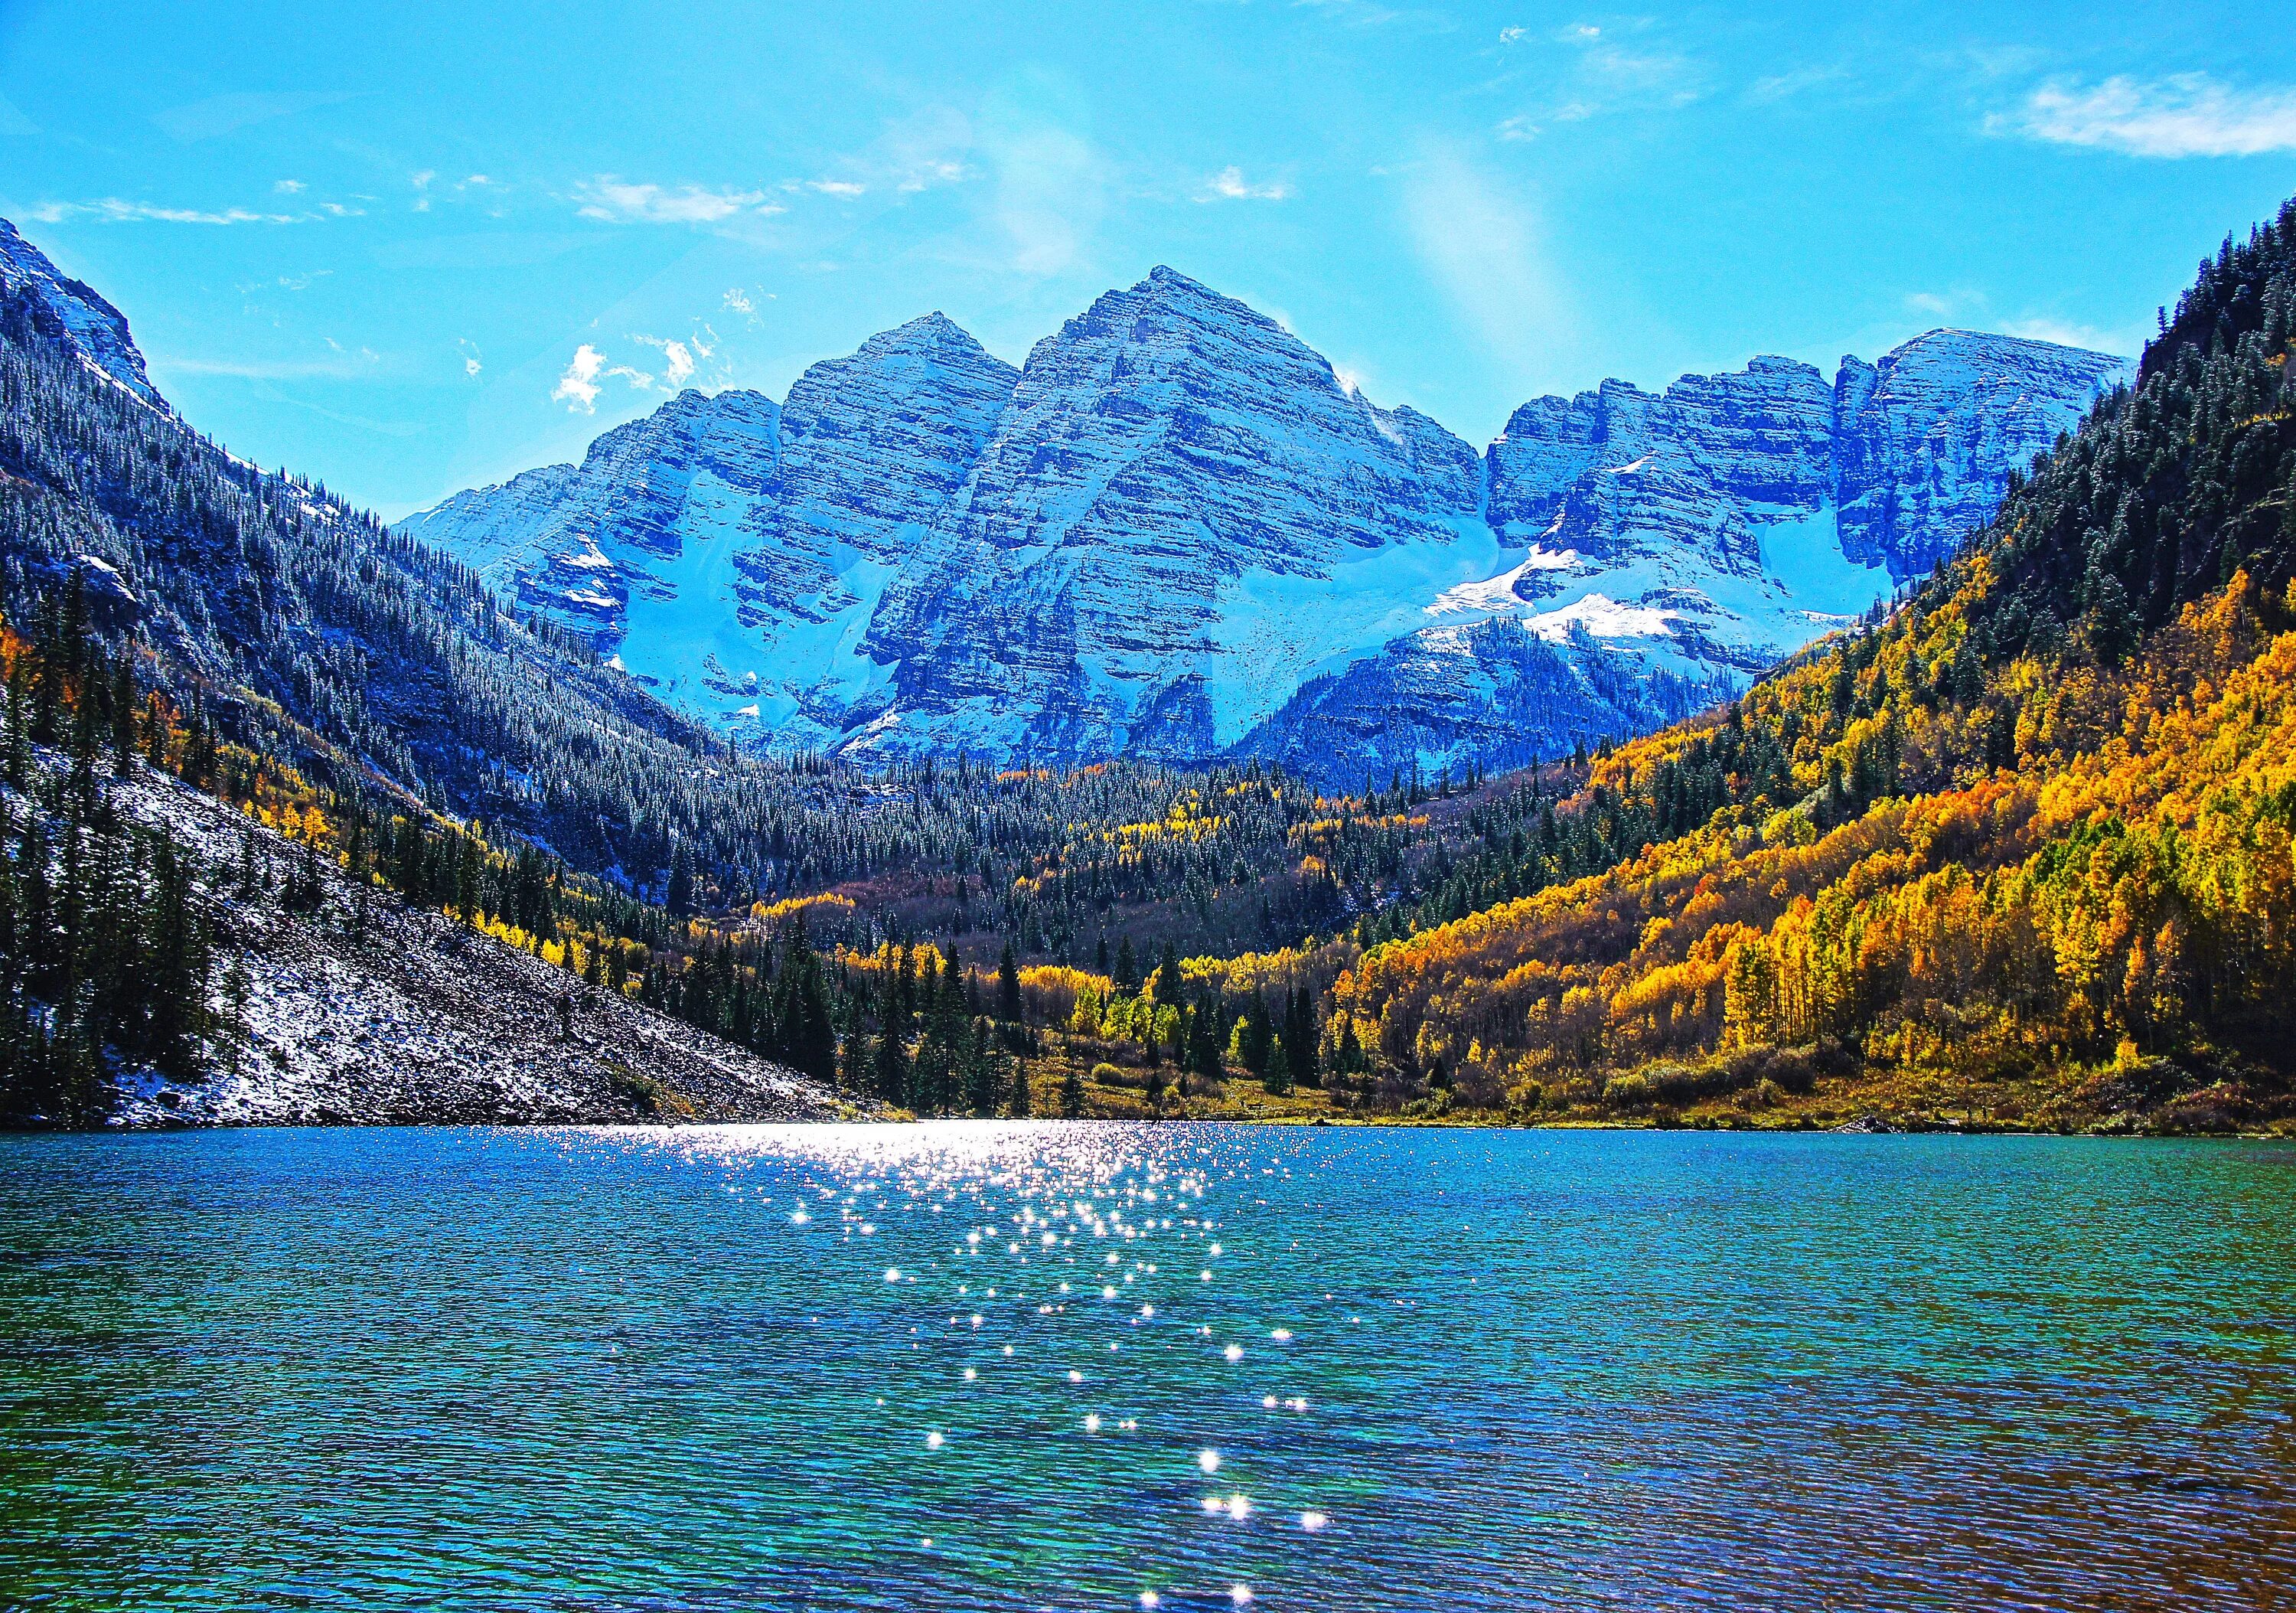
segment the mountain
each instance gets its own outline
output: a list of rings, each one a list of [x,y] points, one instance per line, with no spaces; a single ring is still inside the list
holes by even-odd
[[[1365,1048],[1364,1085],[1406,1103],[1445,1086],[1444,1102],[1581,1118],[1655,1116],[1663,1123],[1833,1123],[1861,1111],[1877,1123],[2284,1131],[2296,1118],[2296,1055],[2285,1006],[2296,983],[2296,898],[2290,876],[2296,778],[2296,202],[2243,243],[2227,240],[2145,351],[2136,383],[2104,399],[2016,480],[1990,523],[1883,621],[1827,640],[1721,709],[1610,751],[1557,824],[1521,793],[1483,808],[1503,828],[1457,874],[1464,900],[1417,931],[1383,914],[1334,986],[1324,1043]],[[1836,384],[1859,416],[1889,390],[1927,399],[1965,392],[1965,380],[1936,357]],[[1948,451],[1991,455],[2005,429],[1990,416],[1938,441],[1861,432],[1867,449],[1943,465]],[[1608,821],[1614,865],[1589,878],[1555,857],[1588,815]],[[1860,531],[1895,554],[1921,505],[1899,496],[1897,515],[1867,500]],[[1925,484],[1931,511],[1958,498],[1940,479]],[[1874,486],[1865,459],[1846,486]]]
[[[549,467],[450,500],[401,524],[619,655],[633,674],[709,724],[772,745],[907,756],[965,751],[1002,760],[1279,758],[1340,783],[1416,768],[1502,765],[1595,735],[1644,730],[1709,703],[1930,569],[1988,515],[2017,470],[2127,372],[2114,357],[1973,332],[1932,331],[1872,363],[1845,358],[1831,383],[1813,366],[1772,358],[1648,393],[1624,383],[1524,405],[1481,455],[1416,410],[1376,407],[1275,321],[1163,267],[1040,341],[1016,373],[936,313],[806,372],[779,410],[758,393],[687,394],[600,439],[580,466]]]
[[[169,416],[173,411],[150,383],[142,355],[131,339],[126,317],[87,284],[62,275],[43,252],[24,240],[9,220],[0,219],[0,290],[35,299],[66,334],[82,364],[158,413]]]
[[[149,677],[206,725],[291,763],[316,783],[355,799],[373,795],[524,838],[575,865],[642,887],[664,877],[676,847],[704,868],[738,867],[763,876],[792,843],[825,875],[890,855],[894,838],[856,833],[843,782],[770,767],[731,768],[720,740],[545,620],[515,618],[472,570],[354,509],[309,479],[259,467],[223,451],[136,384],[144,366],[116,314],[12,233],[9,280],[0,301],[0,605],[12,621],[29,624],[67,579],[78,577],[106,639],[135,638],[150,654]],[[652,480],[620,485],[608,508],[620,531],[660,531],[671,500],[659,435],[631,455]],[[707,486],[736,457],[701,443],[690,480]],[[694,413],[724,420],[740,406],[734,399]]]
[[[1431,765],[1502,767],[1558,753],[1586,735],[1641,733],[1718,702],[1816,635],[1844,623],[1931,568],[1988,519],[2011,478],[2128,370],[2116,358],[2006,337],[1936,330],[1871,363],[1845,358],[1830,386],[1814,366],[1759,357],[1743,372],[1683,378],[1657,396],[1615,381],[1570,399],[1543,398],[1519,408],[1488,452],[1489,525],[1523,558],[1503,574],[1438,596],[1426,609],[1438,622],[1302,689],[1245,748],[1358,778]],[[1572,665],[1578,691],[1546,671],[1559,658],[1517,639],[1534,638]],[[1518,634],[1462,630],[1477,621],[1515,624]]]

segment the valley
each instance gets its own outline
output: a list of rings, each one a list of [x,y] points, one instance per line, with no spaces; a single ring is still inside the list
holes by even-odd
[[[214,845],[193,854],[209,940],[261,930],[284,971],[227,1016],[210,971],[173,1076],[23,986],[18,1068],[82,1070],[76,1108],[20,1088],[20,1116],[129,1121],[949,1113],[1762,1127],[2255,1129],[2288,1123],[2288,1071],[2266,1006],[2287,962],[2281,786],[2291,546],[2280,476],[2289,305],[2284,220],[2218,260],[2128,385],[2118,360],[1946,332],[1825,379],[1793,363],[1526,405],[1482,456],[1409,410],[1379,411],[1277,325],[1168,270],[1098,303],[1013,370],[933,315],[807,374],[786,400],[690,392],[555,466],[387,530],[309,481],[221,454],[152,393],[118,312],[10,235],[5,334],[12,745],[61,778],[79,729],[147,757],[154,785],[247,817],[330,893],[316,910],[399,915],[352,938],[309,918],[252,930]],[[414,1011],[446,968],[486,980],[449,1023]],[[390,1025],[438,1043],[409,1087]],[[259,1090],[215,1076],[257,1058],[282,1074]],[[606,1010],[578,1037],[559,1000]]]

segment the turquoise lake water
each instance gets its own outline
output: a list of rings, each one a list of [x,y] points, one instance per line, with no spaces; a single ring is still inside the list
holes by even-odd
[[[1445,1132],[954,1123],[909,1127],[237,1132],[0,1140],[0,1607],[125,1609],[2234,1609],[2296,1607],[2296,1150],[2274,1145],[2009,1139]]]

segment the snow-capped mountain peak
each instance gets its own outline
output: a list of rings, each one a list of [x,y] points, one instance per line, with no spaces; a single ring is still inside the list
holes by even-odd
[[[669,699],[765,744],[1070,761],[1122,753],[1182,759],[1259,753],[1335,778],[1555,752],[1575,737],[1649,726],[1693,710],[1928,568],[1989,514],[2009,475],[2127,372],[2113,357],[1972,332],[1931,331],[1871,363],[1846,358],[1831,380],[1812,365],[1771,356],[1649,392],[1623,382],[1524,404],[1482,455],[1414,408],[1381,409],[1277,321],[1161,265],[1038,341],[1018,372],[936,312],[807,370],[778,407],[758,393],[690,394],[601,438],[586,459],[451,499],[405,527],[455,550],[526,601],[586,626]]]

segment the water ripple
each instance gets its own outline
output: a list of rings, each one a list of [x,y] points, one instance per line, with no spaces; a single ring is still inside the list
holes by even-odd
[[[30,1608],[909,1609],[2218,1609],[2295,1602],[2296,1164],[2285,1148],[2039,1140],[1458,1133],[960,1122],[914,1127],[327,1132],[0,1140],[0,1598]]]

